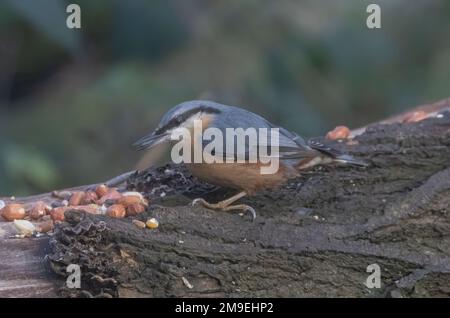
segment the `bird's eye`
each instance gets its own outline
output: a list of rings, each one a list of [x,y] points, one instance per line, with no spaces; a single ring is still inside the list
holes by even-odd
[[[182,123],[181,117],[179,116],[178,116],[174,118],[175,123],[179,124],[178,125]]]

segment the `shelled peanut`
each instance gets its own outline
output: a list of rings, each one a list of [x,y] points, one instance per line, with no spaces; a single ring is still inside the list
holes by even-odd
[[[10,221],[24,219],[26,215],[26,213],[25,209],[23,205],[18,203],[12,203],[6,205],[0,210],[0,214],[5,220]]]
[[[327,139],[331,140],[346,139],[350,136],[351,132],[349,128],[345,126],[337,126],[331,131],[327,133],[326,138]]]
[[[126,210],[124,206],[119,204],[112,204],[107,210],[106,214],[111,217],[116,218],[122,218],[126,216]]]
[[[30,210],[29,209],[28,214],[32,220],[39,220],[40,218],[44,216],[52,210],[51,206],[42,201],[37,201],[39,202],[34,203]]]

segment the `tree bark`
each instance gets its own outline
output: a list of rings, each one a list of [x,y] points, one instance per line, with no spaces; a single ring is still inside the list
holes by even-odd
[[[59,296],[114,297],[209,297],[214,296],[237,297],[273,297],[335,296],[358,297],[399,297],[450,296],[450,114],[446,111],[438,116],[413,123],[372,124],[353,139],[332,145],[371,163],[367,169],[344,166],[317,167],[290,181],[280,188],[270,190],[242,200],[256,209],[258,216],[252,223],[249,216],[214,211],[188,205],[194,197],[202,197],[210,201],[220,200],[235,192],[224,189],[217,189],[194,178],[181,166],[168,166],[134,174],[128,179],[127,188],[140,190],[150,199],[151,205],[148,211],[136,217],[143,220],[154,216],[161,225],[155,230],[137,228],[129,218],[115,219],[74,211],[66,212],[66,221],[56,227],[54,236],[50,239],[49,266],[59,277]],[[82,280],[81,289],[65,288],[66,268],[70,263],[81,266]],[[366,268],[373,263],[380,267],[381,288],[368,288],[365,284],[370,274]]]

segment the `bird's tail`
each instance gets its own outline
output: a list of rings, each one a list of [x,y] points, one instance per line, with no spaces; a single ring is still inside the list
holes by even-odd
[[[313,140],[309,140],[308,145],[312,148],[326,155],[332,159],[332,161],[340,163],[348,164],[357,166],[366,167],[370,165],[367,162],[361,159],[358,159],[348,154],[344,154],[336,149],[330,147],[320,142]]]

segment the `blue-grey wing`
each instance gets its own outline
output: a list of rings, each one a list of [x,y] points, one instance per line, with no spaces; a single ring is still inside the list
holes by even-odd
[[[223,152],[220,152],[220,149],[215,149],[215,155],[218,156],[240,158],[249,158],[250,154],[264,154],[273,156],[271,150],[278,146],[278,158],[283,159],[300,158],[311,157],[315,152],[302,137],[285,129],[285,128],[274,125],[258,115],[240,109],[241,112],[233,111],[233,113],[223,114],[218,118],[209,123],[209,127],[217,128],[222,132],[223,138]],[[248,132],[248,128],[254,128],[256,133],[257,140],[252,142],[247,138],[238,138],[234,135],[232,140],[227,134],[227,128],[235,129],[240,128]],[[232,153],[226,153],[226,143],[233,143],[234,147]],[[278,129],[278,138],[273,134],[275,144],[272,140],[273,129]],[[212,142],[204,139],[203,144],[204,146]],[[261,128],[265,128],[267,133],[262,133]],[[260,147],[265,147],[264,152]]]

